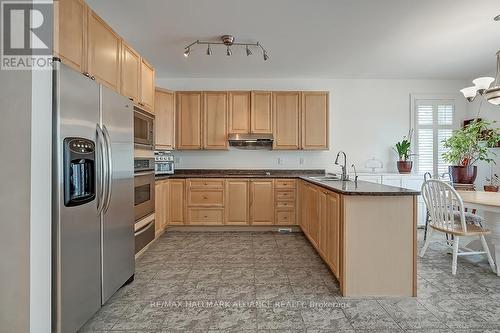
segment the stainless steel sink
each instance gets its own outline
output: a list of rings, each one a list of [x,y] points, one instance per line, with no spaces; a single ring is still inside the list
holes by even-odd
[[[339,176],[333,175],[330,175],[326,176],[315,176],[307,177],[313,180],[320,181],[340,181],[341,179],[341,177]]]

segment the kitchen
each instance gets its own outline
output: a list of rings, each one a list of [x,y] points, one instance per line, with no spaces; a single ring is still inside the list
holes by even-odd
[[[491,148],[476,164],[476,177],[468,186],[446,174],[443,181],[454,185],[464,202],[450,205],[464,211],[463,220],[481,215],[487,243],[469,242],[471,257],[457,259],[445,245],[458,244],[464,230],[431,235],[442,242],[423,251],[425,237],[439,229],[432,203],[421,195],[425,172],[441,177],[454,164],[441,157],[453,148],[441,145],[470,119],[500,120],[498,105],[494,104],[496,46],[494,42],[500,28],[492,1],[481,4],[476,13],[467,13],[464,2],[452,5],[484,29],[484,40],[473,41],[484,53],[475,55],[476,64],[467,66],[464,55],[460,66],[448,66],[445,60],[407,52],[400,42],[380,39],[383,56],[372,41],[359,33],[370,31],[368,23],[359,28],[348,21],[356,13],[378,11],[366,1],[351,5],[322,1],[315,7],[299,0],[285,10],[281,24],[292,32],[285,37],[270,24],[280,12],[279,4],[268,5],[259,28],[245,14],[258,15],[265,4],[240,3],[233,16],[206,31],[211,16],[223,17],[223,3],[211,5],[177,1],[142,4],[132,1],[64,0],[54,1],[54,68],[48,71],[51,91],[33,89],[33,107],[48,106],[49,119],[33,115],[32,134],[50,136],[53,180],[46,184],[54,196],[31,200],[31,217],[50,220],[33,227],[27,244],[47,235],[43,243],[31,243],[28,280],[11,281],[22,290],[31,283],[31,292],[12,303],[20,314],[25,306],[33,307],[26,320],[15,320],[6,307],[0,320],[13,331],[101,332],[124,331],[257,331],[261,330],[428,331],[435,328],[442,332],[499,329],[494,310],[499,283],[495,261],[498,257],[495,197],[483,191],[483,186],[494,183],[496,148]],[[411,7],[416,21],[426,18],[415,5],[390,2],[393,10],[383,14],[389,25],[400,27],[400,34],[427,43],[431,35],[415,32],[410,20],[404,24],[397,20]],[[453,27],[461,16],[457,14],[432,26],[458,36]],[[400,38],[367,14],[361,14],[377,33]],[[292,22],[314,20],[312,13],[321,16],[316,25],[295,27]],[[487,84],[475,80],[473,89],[463,89],[479,74],[493,78]],[[412,148],[400,154],[392,148],[408,139]],[[338,24],[352,27],[346,36],[332,30]],[[398,162],[411,162],[411,172],[398,171]],[[37,155],[36,140],[30,143],[33,161],[44,156]],[[428,3],[424,5],[441,14],[445,6]],[[447,56],[458,50],[458,40],[449,50],[439,49]],[[445,304],[451,303],[462,316],[450,314]],[[335,24],[320,12],[335,11]],[[407,57],[415,68],[406,67],[399,59]],[[326,30],[317,37],[307,35],[318,28]],[[209,302],[231,302],[232,306],[214,306]],[[55,118],[42,134],[42,124]],[[362,38],[364,46],[348,42]],[[33,88],[40,72],[33,71]],[[309,52],[315,46],[324,56]],[[44,182],[32,173],[31,181]]]

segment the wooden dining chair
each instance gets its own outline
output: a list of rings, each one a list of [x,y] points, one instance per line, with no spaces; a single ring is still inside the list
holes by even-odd
[[[457,268],[457,257],[465,255],[474,255],[479,254],[486,255],[491,268],[495,273],[495,265],[492,258],[484,236],[491,233],[476,222],[469,217],[469,224],[467,221],[463,201],[455,189],[444,181],[429,179],[422,186],[422,193],[425,204],[429,212],[430,218],[429,226],[426,239],[420,253],[420,257],[424,256],[431,240],[432,235],[434,231],[441,232],[446,234],[453,235],[453,238],[445,240],[446,245],[451,246],[453,250],[452,269],[452,274],[455,275]],[[460,237],[477,237],[479,238],[484,251],[474,251],[465,247],[459,250],[459,245]]]

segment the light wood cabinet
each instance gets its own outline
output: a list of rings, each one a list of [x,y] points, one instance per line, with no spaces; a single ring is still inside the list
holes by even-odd
[[[273,92],[273,110],[274,144],[274,149],[293,150],[298,150],[300,147],[300,110],[301,106],[300,101],[300,92]]]
[[[170,205],[168,204],[169,192],[169,184],[168,180],[164,180],[155,182],[155,234],[158,235],[162,232],[167,224],[168,216],[168,210]]]
[[[328,119],[328,110],[329,96],[328,92],[314,92],[302,92],[301,100],[302,104],[301,111],[301,148],[307,150],[324,150],[328,149],[328,128],[329,124]]]
[[[185,180],[179,180],[169,180],[168,203],[169,208],[167,209],[168,215],[167,223],[173,225],[180,224],[184,224],[185,220],[184,218],[185,204]]]
[[[86,46],[87,12],[88,8],[83,0],[59,0],[54,2],[54,55],[60,58],[62,62],[76,70],[82,72],[86,71]]]
[[[228,103],[227,102],[227,92],[205,92],[203,95],[204,98],[203,103],[204,115],[203,119],[204,127],[203,125],[204,132],[203,149],[227,149],[228,145],[227,118],[228,113],[227,110]]]
[[[206,224],[213,225],[222,225],[224,221],[224,212],[225,200],[224,179],[189,179],[186,181],[187,195],[187,224],[202,225]]]
[[[251,91],[251,133],[268,134],[272,134],[273,130],[272,93],[268,91]]]
[[[310,185],[308,185],[307,190],[306,209],[307,213],[306,215],[308,227],[308,231],[311,241],[315,245],[317,246],[319,238],[319,195],[320,191],[318,187]]]
[[[273,180],[250,180],[250,222],[254,225],[272,225],[274,222],[274,185]]]
[[[120,85],[120,54],[121,38],[94,12],[88,9],[88,45],[87,70],[91,78],[95,79],[100,83],[118,92]]]
[[[327,196],[327,218],[326,229],[323,231],[327,234],[325,247],[327,262],[336,276],[339,277],[340,261],[340,245],[341,229],[340,227],[341,213],[340,209],[341,205],[340,201],[342,196],[332,192],[329,192]]]
[[[140,69],[140,98],[138,104],[147,110],[154,113],[154,106],[155,84],[155,72],[153,67],[143,58],[141,58]]]
[[[239,179],[235,180],[226,180],[226,197],[225,220],[225,224],[232,225],[247,225],[249,222],[249,181],[244,179]]]
[[[127,97],[135,103],[139,102],[139,81],[141,59],[139,54],[124,41],[122,39],[121,54],[121,91],[120,89],[121,94]]]
[[[202,138],[201,134],[202,126],[202,92],[176,92],[176,122],[177,126],[176,131],[176,148],[180,150],[185,150],[202,149]]]
[[[251,117],[250,112],[251,101],[250,92],[246,91],[234,91],[228,93],[229,112],[228,123],[228,133],[241,133],[245,134],[250,132],[250,119]]]
[[[155,147],[158,149],[165,149],[169,150],[174,149],[175,145],[174,143],[175,133],[175,96],[174,92],[156,88],[155,96],[155,104],[154,108],[155,112]]]

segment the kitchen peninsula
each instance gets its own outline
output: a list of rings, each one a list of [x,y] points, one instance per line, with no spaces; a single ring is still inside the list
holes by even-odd
[[[289,229],[303,232],[340,283],[342,296],[416,296],[416,211],[418,191],[361,181],[343,181],[325,176],[324,170],[196,170],[176,170],[174,175],[156,177],[157,229],[235,230],[250,229],[268,230]]]

